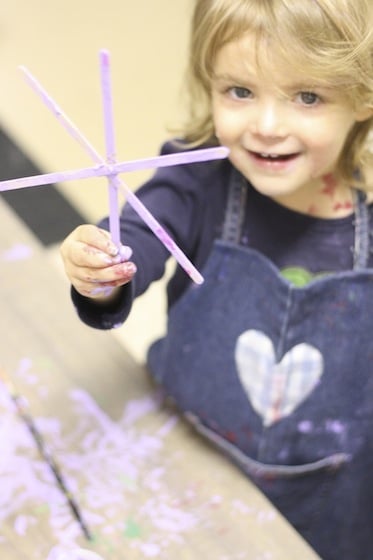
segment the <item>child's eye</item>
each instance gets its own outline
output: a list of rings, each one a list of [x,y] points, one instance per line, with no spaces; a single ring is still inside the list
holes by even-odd
[[[306,106],[313,106],[317,105],[321,102],[321,98],[315,93],[310,91],[304,91],[297,94],[297,100],[302,104]]]
[[[229,88],[229,92],[233,98],[238,99],[246,99],[251,97],[252,93],[250,89],[243,87],[236,86]]]

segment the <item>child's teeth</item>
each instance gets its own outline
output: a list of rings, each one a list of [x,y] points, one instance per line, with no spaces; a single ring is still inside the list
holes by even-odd
[[[279,156],[272,154],[260,153],[261,157],[266,158],[276,159],[278,156],[279,158]]]

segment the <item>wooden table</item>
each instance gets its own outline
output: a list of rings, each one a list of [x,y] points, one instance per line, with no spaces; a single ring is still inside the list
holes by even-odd
[[[86,541],[66,502],[22,421],[16,413],[4,386],[0,383],[0,559],[5,560],[46,560],[52,548],[58,544],[79,546],[97,552],[106,560],[135,560],[139,558],[233,560],[309,560],[318,558],[241,472],[197,435],[186,423],[164,408],[144,369],[131,358],[112,333],[91,330],[79,322],[70,302],[67,282],[46,250],[42,248],[4,202],[0,201],[1,238],[0,243],[1,281],[1,365],[11,376],[19,392],[27,398],[29,410],[56,460],[94,538],[93,542]]]

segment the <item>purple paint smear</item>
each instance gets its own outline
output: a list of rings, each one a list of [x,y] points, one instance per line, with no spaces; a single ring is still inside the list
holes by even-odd
[[[4,251],[0,255],[1,260],[11,262],[21,260],[25,260],[31,258],[33,254],[32,248],[27,245],[23,244],[16,244]]]
[[[60,398],[67,398],[67,415],[72,418],[67,435],[58,418],[34,416],[35,424],[47,441],[73,495],[78,502],[87,525],[95,536],[94,548],[106,560],[111,560],[108,550],[127,551],[131,558],[131,549],[144,558],[161,558],[175,546],[184,547],[192,530],[213,526],[213,514],[223,506],[228,516],[251,515],[261,524],[271,522],[273,517],[237,500],[227,503],[221,496],[204,494],[201,488],[201,480],[191,481],[176,495],[172,493],[166,477],[174,476],[173,461],[183,453],[179,449],[171,453],[165,449],[166,439],[177,424],[179,418],[162,412],[151,428],[141,426],[148,416],[159,412],[161,402],[158,394],[149,394],[127,403],[119,420],[113,420],[97,404],[88,393],[78,388]],[[0,478],[1,482],[0,503],[0,526],[13,520],[14,538],[27,538],[29,530],[35,531],[41,514],[44,528],[47,520],[51,535],[51,546],[59,545],[52,549],[47,560],[66,560],[86,560],[101,560],[100,556],[84,555],[80,548],[82,540],[81,529],[72,516],[66,502],[47,466],[38,455],[33,441],[24,425],[16,414],[5,388],[0,383]],[[25,358],[21,360],[14,376],[16,382],[36,389],[33,361]],[[44,386],[37,394],[39,400],[48,398],[49,390]],[[34,558],[46,558],[45,552]],[[133,533],[124,530],[132,526]]]
[[[48,556],[47,560],[103,560],[102,557],[91,551],[79,548],[63,547],[58,546],[53,548]]]

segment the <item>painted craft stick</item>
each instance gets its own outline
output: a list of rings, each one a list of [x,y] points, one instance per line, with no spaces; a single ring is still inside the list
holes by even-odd
[[[170,237],[164,229],[151,214],[133,192],[129,189],[130,188],[117,177],[117,172],[116,165],[108,166],[102,158],[72,121],[66,115],[41,85],[25,67],[20,67],[25,75],[27,80],[31,86],[41,98],[44,103],[51,111],[73,138],[87,151],[90,156],[96,163],[105,168],[105,172],[101,175],[112,176],[114,186],[121,189],[125,196],[128,202],[163,244],[175,258],[179,264],[187,273],[195,283],[200,284],[204,281],[202,276],[186,256]],[[184,160],[179,163],[191,163],[193,160],[193,153],[197,153],[192,151],[181,154],[177,154]],[[227,157],[228,151],[226,148],[218,148],[219,152],[216,152],[216,156],[207,159],[215,159]],[[140,168],[134,167],[133,171]],[[167,156],[160,156],[161,159]]]
[[[22,178],[18,178],[0,181],[0,192],[45,185],[72,180],[76,180],[87,179],[95,177],[101,177],[134,171],[165,167],[226,158],[229,152],[227,148],[222,147],[195,150],[190,152],[183,152],[158,156],[151,158],[141,159],[117,163],[110,165],[103,163],[94,167],[90,167],[73,170],[36,175]]]
[[[47,447],[41,434],[38,430],[32,417],[29,413],[25,404],[25,400],[17,393],[9,375],[2,369],[0,369],[0,378],[7,390],[11,398],[20,417],[29,431],[41,456],[48,466],[58,486],[64,495],[66,499],[73,516],[79,524],[83,533],[87,540],[92,540],[92,536],[85,523],[79,508],[76,502],[68,489],[61,472],[51,453]]]
[[[108,51],[102,50],[100,54],[101,90],[102,88],[103,108],[106,149],[106,161],[108,165],[116,164],[116,156],[114,126],[113,109],[111,86],[110,65],[110,57]],[[109,208],[109,222],[111,237],[116,246],[120,249],[121,245],[118,194],[116,185],[117,181],[117,174],[107,176],[108,184]]]

